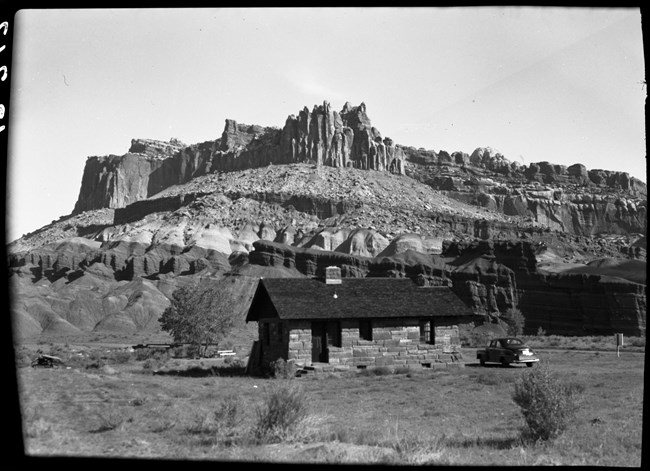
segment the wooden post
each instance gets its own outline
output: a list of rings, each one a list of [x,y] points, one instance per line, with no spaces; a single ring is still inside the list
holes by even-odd
[[[624,345],[623,344],[623,333],[616,333],[615,335],[616,341],[616,345],[617,357],[620,357],[620,346]]]

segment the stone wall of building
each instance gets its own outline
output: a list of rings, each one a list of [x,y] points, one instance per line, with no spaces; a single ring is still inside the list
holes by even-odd
[[[286,359],[302,365],[308,365],[312,363],[312,339],[311,322],[307,321],[291,321],[289,332],[288,356]]]
[[[279,321],[278,319],[261,319],[258,323],[258,335],[261,352],[261,362],[264,366],[280,358],[288,359],[289,332],[288,323]]]
[[[446,321],[435,320],[432,329],[433,343],[424,343],[420,337],[420,328],[418,319],[373,319],[372,324],[372,340],[362,339],[358,320],[340,320],[340,346],[329,345],[329,364],[343,368],[360,368],[385,366],[424,367],[444,366],[449,363],[456,363],[462,361],[458,326]],[[262,363],[266,364],[279,358],[301,365],[312,365],[312,333],[310,321],[298,321],[282,322],[268,319],[259,321],[259,331],[262,348]]]

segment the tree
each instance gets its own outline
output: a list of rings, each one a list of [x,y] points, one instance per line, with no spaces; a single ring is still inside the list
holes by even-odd
[[[515,336],[522,335],[525,325],[525,318],[521,312],[518,308],[510,308],[501,316],[507,325],[507,331],[508,335]]]
[[[213,282],[209,285],[205,284],[183,287],[173,292],[171,304],[163,313],[160,319],[161,328],[171,334],[175,342],[191,344],[199,348],[199,354],[203,357],[210,343],[217,343],[227,335],[234,325],[236,320],[227,292],[217,286]]]

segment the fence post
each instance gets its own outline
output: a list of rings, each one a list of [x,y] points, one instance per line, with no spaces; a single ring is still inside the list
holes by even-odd
[[[620,357],[620,346],[623,346],[624,343],[623,338],[623,333],[616,333],[615,335],[616,341],[616,345],[617,357]]]

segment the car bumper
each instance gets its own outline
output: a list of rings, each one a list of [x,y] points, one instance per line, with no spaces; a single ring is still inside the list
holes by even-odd
[[[518,363],[532,363],[539,362],[539,358],[525,358],[523,359],[515,359],[510,362],[511,363],[517,364]]]

